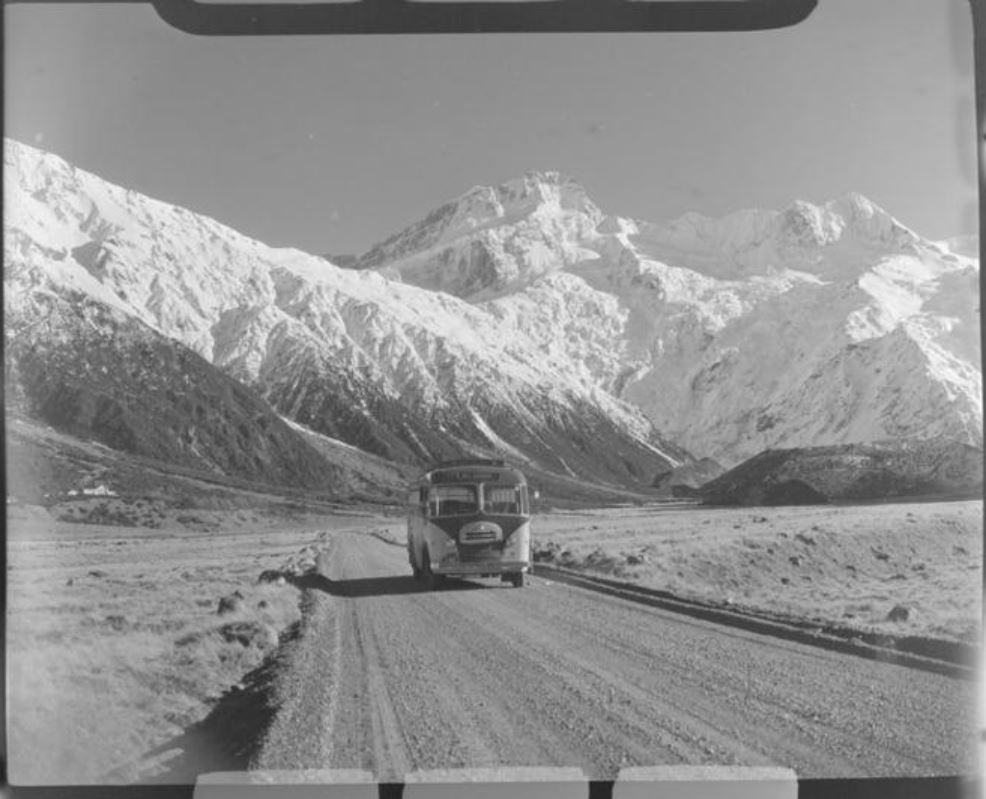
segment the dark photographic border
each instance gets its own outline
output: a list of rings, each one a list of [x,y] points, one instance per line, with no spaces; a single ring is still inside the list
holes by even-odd
[[[319,35],[438,33],[661,32],[721,32],[777,29],[801,23],[814,11],[818,0],[564,0],[432,2],[425,0],[361,0],[330,2],[206,3],[195,0],[101,0],[106,3],[149,3],[164,22],[190,34],[206,36]],[[799,779],[798,794],[801,799],[875,797],[923,797],[980,796],[984,785],[981,776],[945,776],[920,778]],[[8,786],[6,729],[0,731],[3,753],[0,761],[3,795],[25,799],[122,799],[128,797],[159,799],[195,796],[195,785],[49,786]],[[980,231],[984,228],[984,153],[986,142],[986,0],[969,0],[973,20]],[[298,789],[293,786],[256,786],[243,787],[249,796],[292,797]],[[588,788],[589,799],[609,799],[613,792],[613,782],[590,782]],[[403,784],[378,784],[378,797],[401,797]],[[328,799],[347,797],[347,787],[324,785],[318,791]],[[47,3],[59,0],[4,0],[8,3]],[[982,350],[986,351],[986,332],[981,328]],[[462,785],[462,797],[469,799],[468,785]],[[2,569],[2,587],[6,591],[6,569]],[[60,0],[73,2],[99,2],[99,0]],[[660,787],[655,785],[655,797],[660,795]],[[0,558],[6,564],[6,552]],[[5,677],[5,663],[0,666]]]

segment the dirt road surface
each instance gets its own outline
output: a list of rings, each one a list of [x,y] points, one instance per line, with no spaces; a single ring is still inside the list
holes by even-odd
[[[366,534],[333,533],[311,584],[313,599],[307,627],[285,678],[284,702],[253,767],[267,769],[365,769],[382,781],[399,781],[414,770],[524,766],[580,767],[590,779],[613,780],[621,767],[673,764],[788,766],[801,778],[964,774],[975,770],[976,683],[766,637],[681,616],[534,577],[522,590],[493,580],[451,581],[439,592],[423,593],[411,578],[404,549]]]

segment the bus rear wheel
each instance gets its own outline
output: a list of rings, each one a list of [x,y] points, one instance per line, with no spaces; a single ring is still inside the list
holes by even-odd
[[[524,586],[525,582],[525,576],[523,572],[519,572],[510,575],[510,581],[515,588],[520,588]]]
[[[423,562],[419,572],[419,577],[422,587],[426,591],[430,591],[437,590],[444,583],[445,575],[437,575],[431,570],[430,557],[428,551],[424,549],[423,558]]]

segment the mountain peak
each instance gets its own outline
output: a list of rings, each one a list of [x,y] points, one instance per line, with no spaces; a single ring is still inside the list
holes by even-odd
[[[358,259],[358,268],[373,268],[385,263],[408,258],[460,239],[480,234],[492,228],[519,224],[528,219],[534,219],[536,224],[551,224],[560,220],[576,218],[582,227],[591,227],[602,221],[603,215],[582,186],[572,178],[560,172],[532,170],[498,185],[476,185],[455,199],[434,210],[425,217],[372,248]]]
[[[785,244],[806,247],[818,247],[833,243],[840,238],[844,230],[843,219],[840,215],[829,210],[827,206],[818,206],[802,200],[797,200],[787,208],[780,212],[777,220],[778,238]]]
[[[883,209],[870,199],[861,193],[856,191],[849,191],[829,202],[831,204],[848,209],[853,213],[862,216],[872,216],[878,213],[887,214]]]
[[[921,240],[915,233],[903,225],[880,206],[859,192],[849,192],[821,205],[799,200],[778,214],[777,232],[783,244],[816,247],[832,244],[846,237],[865,243],[889,246],[895,249],[908,249]]]
[[[524,181],[528,184],[536,185],[543,203],[555,205],[562,210],[582,213],[593,218],[602,216],[599,209],[589,196],[586,190],[576,179],[563,173],[552,171],[547,172],[529,172],[524,175]]]
[[[556,171],[529,170],[519,177],[508,180],[496,186],[476,186],[454,201],[461,211],[455,215],[460,218],[468,213],[472,219],[479,221],[478,214],[485,214],[485,222],[511,223],[538,212],[555,213],[581,213],[593,218],[601,218],[602,214],[588,195],[584,187],[569,175]]]

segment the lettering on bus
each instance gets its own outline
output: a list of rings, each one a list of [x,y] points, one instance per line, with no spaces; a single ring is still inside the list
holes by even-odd
[[[432,483],[473,482],[490,482],[500,480],[500,474],[495,472],[479,472],[474,470],[464,471],[447,471],[443,470],[434,474],[432,478]]]

